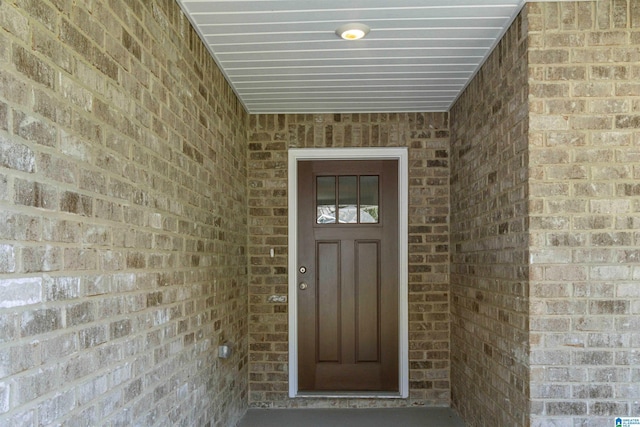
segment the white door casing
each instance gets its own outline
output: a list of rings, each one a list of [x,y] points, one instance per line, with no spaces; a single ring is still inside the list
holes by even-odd
[[[289,167],[288,174],[288,261],[289,281],[288,285],[289,341],[289,394],[291,398],[305,396],[298,391],[298,354],[297,277],[295,273],[298,264],[297,255],[298,251],[297,244],[298,217],[297,206],[297,166],[299,160],[398,160],[398,193],[399,209],[398,234],[400,251],[399,255],[399,368],[399,393],[387,394],[351,393],[347,395],[326,393],[320,395],[327,397],[354,397],[407,398],[409,393],[408,326],[408,149],[403,147],[391,148],[333,148],[289,149],[288,156]],[[314,392],[313,397],[321,396]]]

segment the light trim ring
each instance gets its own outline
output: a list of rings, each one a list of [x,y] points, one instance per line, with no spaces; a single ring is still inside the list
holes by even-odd
[[[360,23],[349,23],[341,26],[334,32],[343,39],[351,41],[360,39],[364,37],[369,33],[370,29],[367,25]]]

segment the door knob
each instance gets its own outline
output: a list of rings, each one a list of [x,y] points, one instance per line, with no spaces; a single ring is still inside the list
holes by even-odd
[[[299,289],[302,290],[306,290],[308,287],[307,283],[306,283],[303,282],[299,284]]]

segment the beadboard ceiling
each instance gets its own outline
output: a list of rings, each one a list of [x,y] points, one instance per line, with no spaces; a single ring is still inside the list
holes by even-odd
[[[519,12],[526,0],[177,0],[249,113],[417,112],[447,111]],[[334,34],[337,27],[350,22],[364,23],[372,29],[366,38],[355,41],[346,41]]]

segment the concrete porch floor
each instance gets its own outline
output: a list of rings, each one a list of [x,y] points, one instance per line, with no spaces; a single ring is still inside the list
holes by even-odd
[[[373,427],[466,427],[459,416],[451,408],[411,408],[341,409],[250,409],[237,426],[240,427]]]

